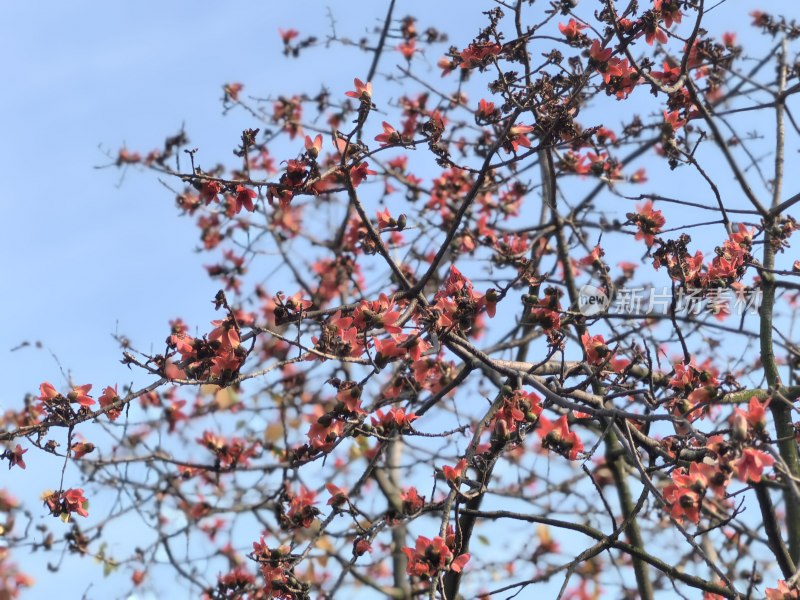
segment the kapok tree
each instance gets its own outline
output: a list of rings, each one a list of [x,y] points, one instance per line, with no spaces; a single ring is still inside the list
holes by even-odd
[[[800,31],[796,23],[761,12],[743,15],[735,2],[709,6],[701,0],[519,2],[492,7],[474,39],[448,39],[436,23],[422,23],[389,5],[383,26],[357,45],[331,34],[280,30],[287,60],[306,60],[328,47],[359,66],[348,80],[313,93],[237,82],[225,85],[223,104],[253,124],[235,137],[234,156],[215,148],[192,148],[183,130],[148,155],[120,149],[116,166],[154,173],[175,185],[179,213],[196,222],[209,276],[221,283],[206,323],[171,322],[156,353],[136,349],[139,341],[121,337],[122,361],[147,379],[141,388],[113,382],[42,382],[37,395],[3,416],[4,457],[13,471],[0,500],[5,519],[0,582],[11,596],[30,583],[11,561],[26,561],[23,546],[99,559],[103,567],[164,593],[166,570],[203,598],[409,598],[507,597],[543,588],[562,598],[673,596],[797,598],[800,557],[800,469],[795,418],[800,350],[794,339],[800,266],[790,250],[797,196],[786,182],[785,161],[800,133],[790,105],[800,71],[792,46]],[[20,507],[11,494],[25,483],[25,453],[35,448],[64,458],[41,507]],[[114,523],[138,531],[128,555],[112,555],[104,544]],[[747,24],[750,49],[718,24]],[[42,511],[57,518],[35,532],[25,524]]]

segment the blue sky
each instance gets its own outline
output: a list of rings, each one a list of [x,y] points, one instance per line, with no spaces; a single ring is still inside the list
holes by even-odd
[[[193,252],[197,244],[196,230],[189,220],[178,219],[172,196],[152,175],[95,167],[110,164],[121,146],[144,152],[159,146],[184,123],[193,144],[207,164],[227,159],[243,127],[254,125],[238,116],[221,118],[222,84],[241,80],[253,94],[315,90],[325,81],[344,90],[350,88],[353,77],[367,73],[368,61],[358,52],[343,53],[347,61],[331,60],[331,51],[312,50],[314,60],[301,63],[283,57],[277,27],[298,29],[304,34],[324,35],[330,30],[323,3],[197,2],[148,2],[5,4],[1,10],[0,51],[6,58],[1,70],[9,90],[0,100],[5,122],[0,161],[9,167],[1,203],[8,223],[13,223],[0,243],[7,260],[1,275],[11,285],[0,302],[12,317],[0,336],[0,350],[41,339],[81,381],[111,381],[130,376],[116,361],[117,349],[110,335],[117,330],[140,344],[162,343],[167,320],[180,314],[194,324],[212,319],[209,301],[219,286],[203,277],[202,265],[209,260]],[[43,379],[59,379],[57,366],[46,353],[22,351],[5,356],[0,371],[11,383],[0,402],[17,401]],[[333,8],[338,34],[356,39],[377,25],[384,3],[357,2]],[[423,2],[407,2],[409,13],[425,6]]]
[[[240,80],[255,94],[317,90],[323,81],[339,92],[350,89],[353,77],[365,75],[369,60],[357,51],[311,49],[313,60],[293,61],[282,56],[277,27],[296,28],[304,34],[326,35],[329,30],[326,4],[307,0],[288,3],[232,1],[47,2],[5,2],[0,9],[0,68],[5,90],[0,99],[2,130],[0,161],[6,172],[0,200],[6,227],[0,239],[2,294],[0,302],[6,322],[0,332],[0,377],[4,383],[0,411],[16,406],[45,379],[59,386],[66,385],[52,351],[78,384],[93,383],[96,389],[109,384],[129,382],[136,374],[119,364],[119,349],[111,335],[116,331],[129,337],[142,350],[164,343],[168,320],[180,315],[195,326],[216,318],[210,301],[219,286],[208,280],[202,267],[210,259],[194,252],[198,235],[190,220],[178,219],[172,195],[152,174],[97,167],[111,164],[120,146],[146,153],[185,124],[193,145],[208,163],[227,159],[243,127],[254,126],[240,115],[221,117],[221,85]],[[455,15],[442,19],[442,3],[399,1],[397,15],[417,14],[423,26],[432,24],[446,28],[454,45],[463,46],[477,30],[481,12],[492,4],[478,1],[448,3]],[[379,24],[386,2],[362,1],[330,4],[339,34],[356,39]],[[24,485],[35,498],[44,487],[54,487],[48,460],[30,455],[28,472],[7,475],[10,489]],[[36,598],[63,589],[68,574],[49,575],[37,570]],[[743,12],[762,5],[799,16],[800,8],[793,0],[767,2],[737,1]],[[72,575],[74,581],[91,581],[99,568],[85,560]],[[9,351],[23,342],[41,341],[45,348]],[[433,74],[438,56],[428,56]],[[86,587],[76,582],[76,595]]]

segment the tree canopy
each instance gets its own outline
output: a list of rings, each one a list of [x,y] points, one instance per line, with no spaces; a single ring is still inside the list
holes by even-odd
[[[800,195],[792,186],[790,165],[800,137],[792,105],[800,86],[796,22],[785,15],[742,11],[736,3],[696,0],[487,2],[478,32],[451,34],[448,22],[477,6],[443,3],[441,22],[424,22],[389,0],[383,21],[358,40],[346,37],[333,16],[328,30],[278,29],[285,60],[311,71],[322,52],[354,63],[352,76],[301,91],[280,80],[224,83],[221,88],[224,115],[247,122],[226,148],[194,146],[189,127],[170,134],[155,151],[121,147],[107,165],[130,177],[158,177],[180,217],[195,224],[207,276],[220,285],[203,323],[174,318],[156,341],[116,332],[120,359],[140,381],[41,380],[36,391],[2,414],[0,456],[12,470],[0,489],[0,591],[11,598],[33,584],[25,565],[40,552],[54,571],[74,560],[96,559],[98,574],[119,579],[121,589],[164,594],[180,587],[201,598],[410,598],[608,597],[800,598],[800,463],[795,404],[799,396],[800,348],[796,341],[800,263],[791,247]],[[61,458],[39,506],[22,505],[13,492],[26,484],[29,451]]]

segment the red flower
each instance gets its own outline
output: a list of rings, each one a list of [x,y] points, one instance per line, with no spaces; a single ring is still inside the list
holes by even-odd
[[[40,384],[40,395],[37,399],[47,402],[51,401],[59,397],[60,395],[55,389],[53,385],[48,382],[43,382],[45,383]]]
[[[467,553],[464,553],[455,558],[450,564],[450,570],[457,572],[461,572],[468,562],[471,556]]]
[[[487,61],[492,57],[499,55],[501,48],[499,44],[491,42],[485,42],[481,43],[472,43],[460,53],[462,69],[469,69],[483,65]]]
[[[689,488],[683,488],[675,486],[668,486],[665,490],[664,495],[665,499],[668,503],[668,509],[671,516],[676,519],[681,519],[686,518],[697,525],[700,518],[699,511],[701,498],[697,492]]]
[[[129,152],[126,148],[121,148],[118,153],[118,155],[116,163],[118,166],[124,164],[135,164],[141,161],[141,155],[136,152]]]
[[[800,592],[797,587],[794,586],[790,589],[784,580],[778,580],[778,588],[765,588],[765,596],[767,600],[792,600],[800,598]]]
[[[340,488],[331,483],[327,483],[324,488],[331,494],[331,498],[329,499],[327,504],[334,507],[337,507],[347,502],[348,498],[346,492]]]
[[[645,183],[647,182],[646,168],[639,168],[630,176],[629,181],[636,184]]]
[[[314,421],[307,435],[312,448],[326,452],[330,451],[336,441],[344,432],[344,422],[334,419],[328,415],[323,415]]]
[[[23,469],[26,469],[26,465],[22,457],[22,455],[28,451],[27,449],[23,449],[18,443],[13,450],[6,450],[2,456],[9,460],[9,469],[14,466],[18,466]]]
[[[84,497],[82,488],[72,488],[63,493],[64,501],[69,512],[74,512],[83,517],[87,517],[88,513],[85,507],[88,506],[88,500]]]
[[[364,101],[370,101],[372,96],[372,86],[371,82],[364,83],[359,78],[354,78],[355,91],[349,91],[344,95]]]
[[[646,41],[648,45],[652,45],[655,40],[656,40],[662,44],[666,44],[668,40],[666,33],[655,23],[654,23],[645,27],[645,35]]]
[[[559,23],[558,27],[560,32],[569,40],[571,41],[577,38],[581,35],[581,31],[587,27],[585,24],[580,23],[574,19],[570,19],[567,24]]]
[[[724,45],[728,48],[733,48],[736,44],[736,33],[730,32],[724,32],[722,36],[722,40]]]
[[[590,58],[598,63],[603,63],[608,61],[612,55],[613,52],[611,48],[607,48],[605,49],[600,46],[600,42],[597,40],[593,40],[589,53]]]
[[[377,214],[377,221],[379,229],[394,227],[397,225],[396,220],[392,218],[387,206],[383,211],[379,211]]]
[[[350,175],[353,187],[357,187],[366,179],[368,175],[375,175],[377,172],[368,168],[368,162],[363,162],[353,167],[350,171]]]
[[[410,61],[416,51],[416,44],[415,40],[411,39],[395,47],[406,59]]]
[[[456,65],[453,60],[447,57],[441,57],[437,63],[437,66],[442,69],[441,77],[443,77],[447,75],[455,69]]]
[[[293,525],[304,528],[309,528],[320,511],[313,506],[316,501],[316,493],[301,486],[297,494],[292,496],[288,513],[287,514]]]
[[[372,328],[383,328],[387,333],[394,334],[401,333],[402,329],[397,323],[402,314],[399,311],[395,310],[394,301],[389,299],[386,295],[381,293],[378,300],[369,302],[365,301],[361,303],[354,313],[353,318],[353,322],[359,329]],[[390,223],[395,220],[387,214],[382,217],[380,212],[378,215],[380,225],[382,219],[390,217],[389,226],[396,226]]]
[[[451,570],[460,573],[469,560],[469,554],[463,554],[454,558],[453,553],[444,539],[438,536],[432,540],[424,536],[418,536],[415,548],[405,547],[401,550],[408,557],[407,574],[420,577],[431,577],[440,571]]]
[[[235,206],[235,213],[237,214],[244,208],[249,212],[253,212],[255,209],[253,201],[257,195],[254,190],[247,188],[242,185],[238,185],[236,189]]]
[[[284,44],[288,44],[292,39],[296,38],[299,34],[298,30],[292,29],[284,30],[279,28],[278,32]]]
[[[71,449],[73,458],[78,459],[94,451],[95,447],[94,443],[86,442],[79,442],[72,445]]]
[[[614,131],[609,129],[605,127],[600,127],[594,134],[599,144],[605,144],[609,142],[613,143],[617,143],[617,137]]]
[[[602,335],[597,335],[591,336],[587,333],[584,333],[581,338],[582,344],[586,352],[589,363],[594,365],[598,365],[605,361],[610,352],[609,348],[606,344]]]
[[[655,234],[659,233],[665,223],[665,219],[660,210],[653,210],[653,202],[649,200],[641,205],[636,205],[637,213],[628,213],[628,218],[640,228],[635,235],[636,240],[644,239],[648,247],[653,246]]]
[[[209,341],[213,341],[218,340],[223,348],[227,350],[235,350],[240,344],[240,339],[239,334],[235,327],[234,323],[229,319],[223,320],[215,320],[210,323],[216,327],[209,335]]]
[[[682,18],[682,14],[679,8],[678,2],[674,0],[654,0],[653,9],[660,11],[665,24],[667,28],[671,28],[674,23],[680,23]]]
[[[668,112],[663,110],[665,126],[671,128],[671,133],[676,131],[685,125],[686,121],[680,118],[680,113],[677,111]]]
[[[539,424],[537,431],[542,440],[542,447],[551,449],[565,455],[572,460],[576,459],[579,452],[583,451],[584,447],[576,433],[569,430],[568,423],[566,415],[562,415],[557,421],[553,422],[543,416],[539,416]]]
[[[457,480],[463,475],[466,470],[467,466],[467,462],[465,458],[461,458],[458,462],[455,467],[445,466],[442,467],[443,472],[445,477],[449,482],[453,483],[457,483]]]
[[[319,156],[322,146],[323,139],[321,134],[317,134],[312,142],[311,136],[305,136],[305,147],[306,151],[311,158],[315,159]]]
[[[70,514],[74,512],[83,517],[87,517],[89,512],[85,509],[88,507],[88,500],[84,497],[82,488],[73,488],[60,493],[54,492],[43,497],[44,501],[53,515],[60,516],[63,520],[68,521],[70,517]]]
[[[204,202],[207,205],[217,200],[217,195],[221,192],[222,188],[220,183],[216,181],[207,181],[202,184],[200,192],[200,200]]]
[[[512,151],[516,153],[520,145],[526,148],[531,148],[531,143],[525,134],[532,132],[535,128],[529,125],[519,124],[520,125],[515,125],[510,128],[505,142],[503,148],[508,152]]]
[[[766,409],[769,404],[771,399],[762,402],[754,395],[750,400],[748,406],[748,411],[744,415],[749,427],[757,431],[763,431],[766,426]]]
[[[223,87],[226,98],[234,101],[238,101],[238,96],[244,86],[240,83],[230,83],[232,84],[227,84]]]
[[[741,481],[746,482],[750,481],[757,482],[761,479],[764,468],[772,466],[775,462],[773,457],[766,453],[752,448],[745,448],[742,452],[742,456],[733,463],[737,476]]]
[[[385,121],[382,123],[383,133],[375,137],[375,141],[381,142],[382,146],[394,145],[399,143],[402,141],[399,133],[388,123]]]
[[[593,40],[589,54],[595,68],[602,76],[604,83],[609,84],[611,77],[622,77],[634,71],[628,66],[627,59],[624,62],[619,59],[612,58],[612,48],[602,49],[598,40]]]
[[[730,234],[729,238],[731,242],[736,245],[749,248],[752,244],[752,240],[755,233],[755,228],[748,229],[744,223],[739,223],[736,232]]]
[[[681,71],[680,65],[671,66],[669,62],[663,60],[663,71],[652,71],[651,74],[653,78],[663,83],[670,85],[676,83],[680,77]]]
[[[110,405],[119,399],[116,386],[113,387],[109,386],[104,389],[102,395],[98,398],[101,408],[105,409]],[[116,408],[105,411],[111,421],[117,420],[121,412],[119,408]]]
[[[92,384],[86,384],[81,386],[76,386],[67,396],[70,402],[76,402],[85,407],[88,407],[95,404],[95,400],[88,396],[88,392],[92,389]]]
[[[397,428],[399,430],[403,430],[408,428],[414,420],[415,420],[419,417],[414,413],[406,413],[403,408],[392,408],[387,415],[387,419],[391,420]]]
[[[412,515],[417,513],[423,508],[425,501],[424,496],[420,497],[417,490],[414,486],[401,491],[402,511],[404,515]]]
[[[484,99],[481,99],[479,102],[478,114],[480,117],[488,119],[493,115],[496,109],[495,104]]]

